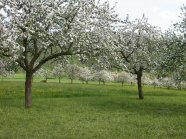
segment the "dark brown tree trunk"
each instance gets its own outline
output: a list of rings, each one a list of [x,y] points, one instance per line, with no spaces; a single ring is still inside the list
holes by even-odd
[[[140,69],[137,73],[137,81],[138,89],[139,99],[144,99],[142,88],[142,71],[144,70]]]
[[[73,84],[73,79],[71,79],[71,84]]]
[[[25,108],[30,108],[32,105],[32,78],[33,74],[30,72],[26,72],[25,88]]]

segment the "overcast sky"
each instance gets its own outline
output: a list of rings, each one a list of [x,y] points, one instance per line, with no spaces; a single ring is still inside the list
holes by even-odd
[[[180,21],[179,14],[180,16],[181,10],[180,8],[184,6],[182,5],[186,5],[186,0],[101,0],[102,2],[107,1],[113,6],[116,5],[115,11],[119,16],[120,18],[125,19],[127,14],[129,14],[129,18],[132,20],[134,20],[136,18],[141,18],[144,12],[145,16],[150,20],[148,20],[150,24],[156,26],[161,27],[162,30],[165,30],[169,28],[172,24],[177,22]],[[1,9],[0,13],[2,14],[3,12]]]
[[[178,16],[179,16],[181,12],[181,10],[180,8],[184,6],[182,5],[186,5],[186,0],[108,0],[111,5],[115,5],[116,1],[117,2],[115,10],[118,14],[120,18],[125,19],[126,15],[129,14],[130,19],[133,20],[133,19],[142,17],[142,16],[144,12],[145,16],[150,20],[148,20],[151,25],[158,26],[162,28],[162,30],[166,30],[167,29],[174,23],[181,20],[180,19]]]

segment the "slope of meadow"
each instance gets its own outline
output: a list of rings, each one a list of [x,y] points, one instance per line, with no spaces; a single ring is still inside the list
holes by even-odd
[[[33,84],[33,107],[30,109],[24,109],[24,81],[0,81],[0,138],[5,139],[48,139],[53,138],[58,139],[115,139],[113,138],[121,139],[128,138],[126,139],[134,138],[143,139],[147,138],[154,139],[169,139],[173,138],[178,139],[182,139],[186,138],[186,91],[170,90],[161,88],[145,87],[144,89],[145,99],[142,101],[137,99],[136,86],[125,85],[123,88],[120,84],[114,83],[110,83],[106,85],[97,85],[97,83],[93,83],[88,85],[79,83],[72,84],[64,83],[59,84],[54,82],[45,83],[35,82]]]

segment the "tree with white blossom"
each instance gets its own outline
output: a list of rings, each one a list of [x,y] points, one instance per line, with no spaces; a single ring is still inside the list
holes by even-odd
[[[151,85],[153,81],[153,80],[150,74],[146,73],[145,73],[142,78],[142,81],[143,85]]]
[[[94,78],[97,82],[98,80],[100,85],[101,81],[105,86],[106,81],[110,81],[114,80],[110,72],[105,70],[100,70],[102,71],[98,71],[94,73]]]
[[[66,73],[68,77],[71,81],[71,84],[73,84],[73,81],[79,77],[79,75],[80,67],[78,65],[74,64],[68,64],[65,69]]]
[[[168,77],[167,77],[160,79],[160,81],[162,86],[167,88],[170,89],[170,88],[175,86],[175,84],[172,78]]]
[[[129,74],[130,73],[124,72],[120,72],[122,73],[118,73],[118,75],[117,75],[115,80],[118,82],[120,82],[122,85],[123,87],[124,83],[130,83],[131,77]]]
[[[135,21],[131,22],[127,20],[125,25],[115,33],[115,40],[114,44],[116,45],[115,49],[117,53],[117,58],[120,63],[121,66],[125,66],[122,68],[127,68],[128,71],[133,74],[137,75],[137,81],[138,89],[139,99],[143,99],[144,97],[142,89],[142,79],[143,71],[148,70],[150,70],[154,65],[155,67],[156,63],[158,48],[155,40],[159,37],[159,33],[156,29],[156,28],[152,26],[148,23],[146,18],[144,16],[140,19],[136,19]]]
[[[176,88],[181,89],[182,87],[182,83],[186,81],[186,67],[182,66],[179,66],[179,70],[178,68],[177,70],[173,72],[172,78],[175,84]]]
[[[81,67],[79,69],[79,80],[80,80],[84,83],[85,81],[87,85],[88,83],[88,82],[92,80],[93,76],[91,72],[88,67],[83,67],[85,68]]]
[[[164,76],[166,76],[170,74],[174,74],[179,71],[179,69],[185,68],[186,66],[186,26],[186,6],[181,7],[182,11],[179,17],[181,18],[181,21],[175,24],[174,23],[174,28],[170,29],[163,34],[162,37],[162,45],[159,58],[160,63],[159,68],[160,74],[164,73]]]
[[[59,64],[53,68],[52,72],[53,76],[58,78],[59,79],[59,83],[61,83],[61,80],[64,76],[65,75],[64,66],[63,64]]]
[[[161,86],[161,82],[156,78],[154,78],[151,83],[151,84],[155,89],[157,86]]]
[[[28,108],[32,106],[32,84],[31,82],[33,74],[37,71],[47,62],[55,58],[66,55],[72,55],[89,54],[95,51],[98,51],[107,45],[104,45],[109,37],[108,32],[112,26],[112,23],[116,21],[116,16],[113,12],[109,6],[107,2],[103,3],[97,2],[94,0],[69,0],[71,1],[63,0],[15,0],[17,1],[9,0],[1,0],[0,7],[4,11],[4,15],[0,14],[0,55],[7,56],[13,58],[26,73],[25,86],[25,107]],[[92,41],[97,41],[96,46]],[[93,35],[96,40],[92,39]]]

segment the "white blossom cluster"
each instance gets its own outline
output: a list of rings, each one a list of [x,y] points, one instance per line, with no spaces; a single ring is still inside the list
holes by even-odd
[[[1,37],[0,44],[0,53],[4,54],[9,55],[14,58],[25,71],[32,73],[36,72],[40,67],[48,61],[57,57],[65,55],[86,54],[91,52],[92,54],[101,49],[107,46],[108,42],[111,38],[110,34],[113,27],[113,23],[117,20],[117,16],[114,12],[109,6],[107,2],[103,3],[97,2],[94,0],[73,0],[69,1],[65,0],[28,0],[18,0],[14,1],[10,0],[2,0],[0,4],[0,8],[3,9],[5,14],[0,16],[0,23],[1,21],[0,32]]]
[[[148,23],[146,18],[142,16],[142,19],[136,19],[134,22],[126,21],[126,25],[117,32],[116,33],[115,37],[116,37],[115,43],[116,47],[115,47],[118,53],[117,56],[118,56],[118,60],[120,63],[124,63],[124,64],[131,73],[135,73],[135,71],[139,71],[139,69],[147,69],[152,67],[151,65],[155,64],[156,60],[157,48],[157,44],[155,43],[155,39],[158,39],[159,35],[160,35],[157,29],[149,24]]]
[[[10,77],[14,76],[15,72],[8,67],[9,65],[7,64],[10,64],[6,61],[0,60],[0,76],[3,77]]]

